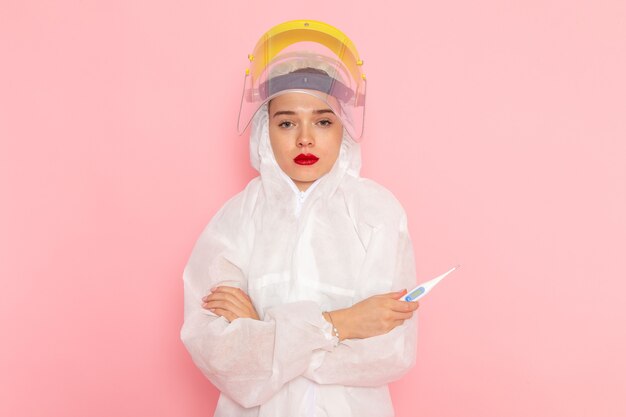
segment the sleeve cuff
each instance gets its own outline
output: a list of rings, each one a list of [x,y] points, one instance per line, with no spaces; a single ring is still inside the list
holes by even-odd
[[[273,307],[267,311],[264,319],[282,317],[288,321],[290,321],[297,317],[309,325],[315,327],[315,331],[325,339],[324,347],[318,347],[323,350],[331,350],[340,343],[338,338],[332,334],[332,324],[327,321],[323,316],[321,308],[316,302],[310,301],[296,301],[298,302],[288,303]]]
[[[333,331],[333,327],[331,323],[327,321],[326,320],[323,316],[323,314],[321,314],[322,319],[324,322],[321,329],[323,332],[327,340],[331,341],[334,347],[338,346],[339,342],[339,341],[338,337],[334,335]]]

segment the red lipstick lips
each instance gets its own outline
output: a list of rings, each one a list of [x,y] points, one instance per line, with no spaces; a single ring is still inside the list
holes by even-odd
[[[312,154],[299,154],[298,156],[294,158],[294,162],[300,165],[311,165],[315,163],[319,160],[319,158]]]

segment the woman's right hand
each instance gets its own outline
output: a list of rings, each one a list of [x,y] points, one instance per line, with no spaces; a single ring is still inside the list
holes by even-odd
[[[211,293],[201,299],[203,302],[202,307],[211,311],[218,316],[224,316],[230,323],[238,318],[251,318],[255,320],[260,320],[260,319],[250,297],[241,288],[224,285],[222,286],[217,286],[211,289]]]
[[[414,311],[419,308],[419,303],[415,301],[403,301],[398,299],[406,294],[406,289],[400,291],[375,295],[361,301],[348,308],[334,311],[331,312],[333,321],[339,333],[341,340],[348,338],[365,338],[384,334],[390,331],[412,317]]]

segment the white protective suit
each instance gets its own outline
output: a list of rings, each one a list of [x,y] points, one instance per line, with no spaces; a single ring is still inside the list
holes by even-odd
[[[181,338],[197,367],[221,391],[215,417],[351,417],[385,417],[394,415],[387,384],[400,378],[411,369],[416,360],[417,314],[386,334],[364,339],[346,339],[339,343],[321,311],[346,308],[372,295],[413,288],[416,284],[414,256],[404,209],[390,191],[371,180],[359,176],[361,162],[360,145],[344,134],[339,156],[331,171],[320,178],[304,192],[299,191],[293,182],[279,167],[274,157],[269,140],[267,107],[266,103],[253,118],[250,139],[250,161],[260,174],[218,211],[201,234],[184,271],[184,323],[181,330]],[[222,280],[236,280],[251,298],[261,320],[239,318],[230,323],[225,318],[207,314],[200,299]]]

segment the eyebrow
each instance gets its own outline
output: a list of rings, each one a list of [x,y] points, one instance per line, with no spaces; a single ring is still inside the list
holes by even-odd
[[[275,117],[279,115],[296,115],[296,112],[292,111],[285,110],[285,111],[276,111],[272,117]],[[317,114],[334,113],[331,109],[318,109],[320,110],[315,110],[314,109],[313,114]]]

